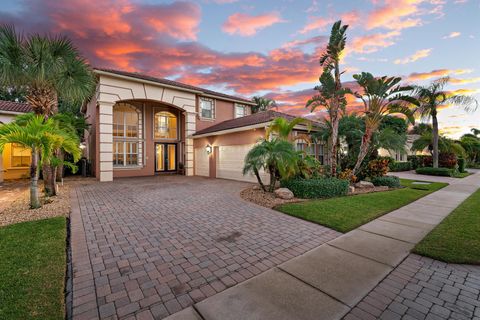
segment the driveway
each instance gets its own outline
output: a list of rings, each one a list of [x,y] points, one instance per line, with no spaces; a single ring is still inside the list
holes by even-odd
[[[178,176],[158,176],[154,177],[118,179],[111,183],[98,183],[76,187],[72,194],[72,215],[73,307],[74,319],[111,318],[142,318],[146,313],[160,319],[246,280],[341,235],[336,231],[282,214],[244,201],[239,196],[239,192],[249,184],[234,181]]]

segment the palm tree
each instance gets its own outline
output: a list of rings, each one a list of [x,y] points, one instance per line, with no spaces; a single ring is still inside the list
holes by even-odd
[[[453,152],[458,156],[463,157],[466,153],[465,149],[463,148],[462,144],[443,136],[438,136],[438,148],[439,152],[445,153],[449,153]],[[433,160],[433,142],[434,140],[433,131],[427,131],[421,134],[419,138],[414,141],[411,148],[412,151],[419,151],[428,150],[431,154]]]
[[[300,124],[307,124],[308,130],[310,129],[310,123],[307,119],[303,118],[295,118],[290,121],[281,117],[279,117],[274,119],[266,130],[265,136],[265,140],[269,140],[274,136],[279,138],[279,139],[287,141],[292,142],[296,140],[303,140],[309,143],[311,138],[306,134],[299,134],[295,136],[292,135],[292,132],[295,127]]]
[[[377,132],[385,116],[389,114],[404,114],[411,123],[415,121],[413,114],[409,107],[409,104],[418,104],[417,100],[406,94],[412,90],[412,87],[398,85],[401,80],[401,77],[387,77],[375,78],[372,74],[363,72],[364,73],[353,75],[354,78],[363,90],[361,93],[355,91],[355,96],[363,102],[364,108],[363,112],[365,115],[365,131],[362,137],[359,154],[355,165],[353,169],[353,174],[357,174],[361,166],[363,161],[367,155],[372,141],[373,134]]]
[[[478,102],[472,97],[459,94],[451,94],[450,92],[443,90],[449,81],[449,77],[444,77],[432,82],[429,86],[416,86],[414,92],[415,95],[420,103],[417,111],[423,119],[432,119],[433,137],[433,167],[438,169],[439,147],[439,132],[437,115],[440,107],[452,104],[456,106],[460,106],[467,112],[475,110],[478,106]]]
[[[251,107],[252,114],[253,113],[263,112],[273,108],[277,106],[274,100],[263,97],[255,96],[252,99],[252,101],[257,104],[256,105]]]
[[[245,158],[245,165],[243,169],[243,174],[246,174],[250,172],[254,173],[262,189],[266,192],[266,189],[259,175],[259,170],[262,169],[269,173],[270,181],[268,192],[274,192],[275,185],[279,178],[287,178],[293,175],[297,170],[297,164],[298,156],[290,142],[280,139],[274,139],[272,140],[263,140],[257,144],[250,150]]]
[[[311,109],[312,113],[318,107],[324,107],[328,112],[330,118],[332,143],[330,155],[330,163],[332,176],[336,176],[337,168],[337,146],[339,121],[341,116],[341,111],[344,111],[347,103],[345,96],[347,92],[342,86],[340,77],[342,73],[340,70],[339,64],[346,42],[346,32],[348,25],[342,25],[341,20],[334,23],[332,27],[330,38],[325,52],[321,57],[319,63],[323,68],[323,72],[319,79],[320,84],[314,89],[318,91],[318,95],[314,96],[306,103],[306,107]]]
[[[472,128],[471,131],[474,136],[479,136],[480,134],[480,129],[474,128]]]
[[[0,86],[25,88],[25,98],[36,114],[42,115],[46,118],[58,113],[58,100],[81,104],[93,94],[96,82],[94,74],[86,61],[68,38],[57,36],[43,36],[36,34],[25,38],[23,34],[18,34],[13,26],[3,25],[0,29]],[[54,171],[44,167],[48,174],[44,174],[47,184],[53,179],[52,175]],[[47,188],[53,193],[55,189]]]
[[[59,148],[69,152],[76,158],[80,157],[80,152],[77,140],[61,129],[53,119],[46,119],[42,116],[29,114],[22,117],[17,121],[6,124],[0,125],[0,153],[2,152],[6,144],[13,143],[21,145],[31,150],[32,158],[30,169],[30,176],[31,180],[30,187],[30,204],[31,208],[37,208],[41,206],[39,198],[38,186],[39,170],[42,163],[51,163],[56,161],[53,155],[55,150]]]

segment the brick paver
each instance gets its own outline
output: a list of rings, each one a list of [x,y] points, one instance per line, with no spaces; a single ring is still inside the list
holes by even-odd
[[[391,273],[380,283],[359,303],[344,318],[345,320],[388,319],[460,319],[480,319],[480,266],[462,265],[449,264],[417,255],[411,254]]]
[[[239,192],[246,184],[227,180],[174,176],[119,179],[112,183],[100,183],[78,186],[74,192],[72,207],[73,312],[74,319],[112,319],[116,318],[161,319],[282,263],[340,235],[333,230],[288,216],[244,201],[239,198]]]

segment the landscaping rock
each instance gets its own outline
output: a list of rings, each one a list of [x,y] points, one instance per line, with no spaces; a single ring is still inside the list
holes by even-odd
[[[258,185],[256,185],[252,187],[252,190],[261,190],[261,187]]]
[[[280,188],[274,191],[276,197],[287,200],[293,199],[294,197],[294,195],[292,191],[291,191],[287,188]]]
[[[371,189],[369,188],[373,189],[374,187],[373,183],[366,181],[359,181],[361,182],[357,182],[355,185],[356,188],[365,189]]]
[[[355,187],[353,186],[349,186],[349,190],[348,193],[350,194],[355,193]]]
[[[388,191],[389,189],[389,187],[387,186],[375,186],[374,189],[375,192]]]

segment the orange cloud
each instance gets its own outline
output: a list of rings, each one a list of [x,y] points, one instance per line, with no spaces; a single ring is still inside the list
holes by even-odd
[[[421,59],[425,58],[429,56],[432,50],[433,49],[422,49],[424,50],[419,50],[417,51],[413,54],[405,58],[401,59],[397,59],[393,62],[396,64],[406,64],[414,62],[420,59]]]
[[[270,13],[256,16],[239,13],[235,13],[227,18],[226,22],[223,24],[222,29],[225,32],[229,34],[237,34],[243,36],[252,36],[256,34],[260,30],[270,26],[277,23],[284,22],[281,18],[278,13]]]
[[[386,0],[384,5],[372,11],[368,16],[366,25],[367,29],[382,28],[397,30],[418,26],[422,24],[421,19],[411,17],[418,14],[420,10],[419,6],[424,0]]]
[[[459,75],[469,73],[470,73],[474,70],[468,69],[458,69],[454,70],[448,69],[436,69],[438,70],[433,70],[429,72],[417,73],[413,73],[409,75],[406,79],[408,81],[412,81],[427,80],[432,78],[436,78],[443,77],[451,75]]]
[[[379,50],[379,48],[383,48],[391,46],[395,44],[395,40],[393,40],[401,34],[397,31],[392,31],[387,33],[380,33],[357,37],[353,39],[351,43],[346,49],[347,52],[352,51],[350,52],[364,53],[368,54]]]
[[[476,77],[474,78],[461,79],[457,78],[450,78],[450,83],[454,84],[455,85],[464,84],[475,83],[480,82],[480,77]]]
[[[459,32],[451,32],[451,33],[443,37],[443,39],[444,39],[454,38],[459,36],[462,34]]]
[[[319,31],[324,29],[328,26],[332,24],[336,21],[339,20],[337,15],[336,17],[331,16],[327,18],[321,17],[310,17],[308,23],[298,32],[302,34],[315,30]],[[340,15],[340,18],[344,24],[351,25],[357,23],[360,18],[360,14],[356,11],[350,11]]]

